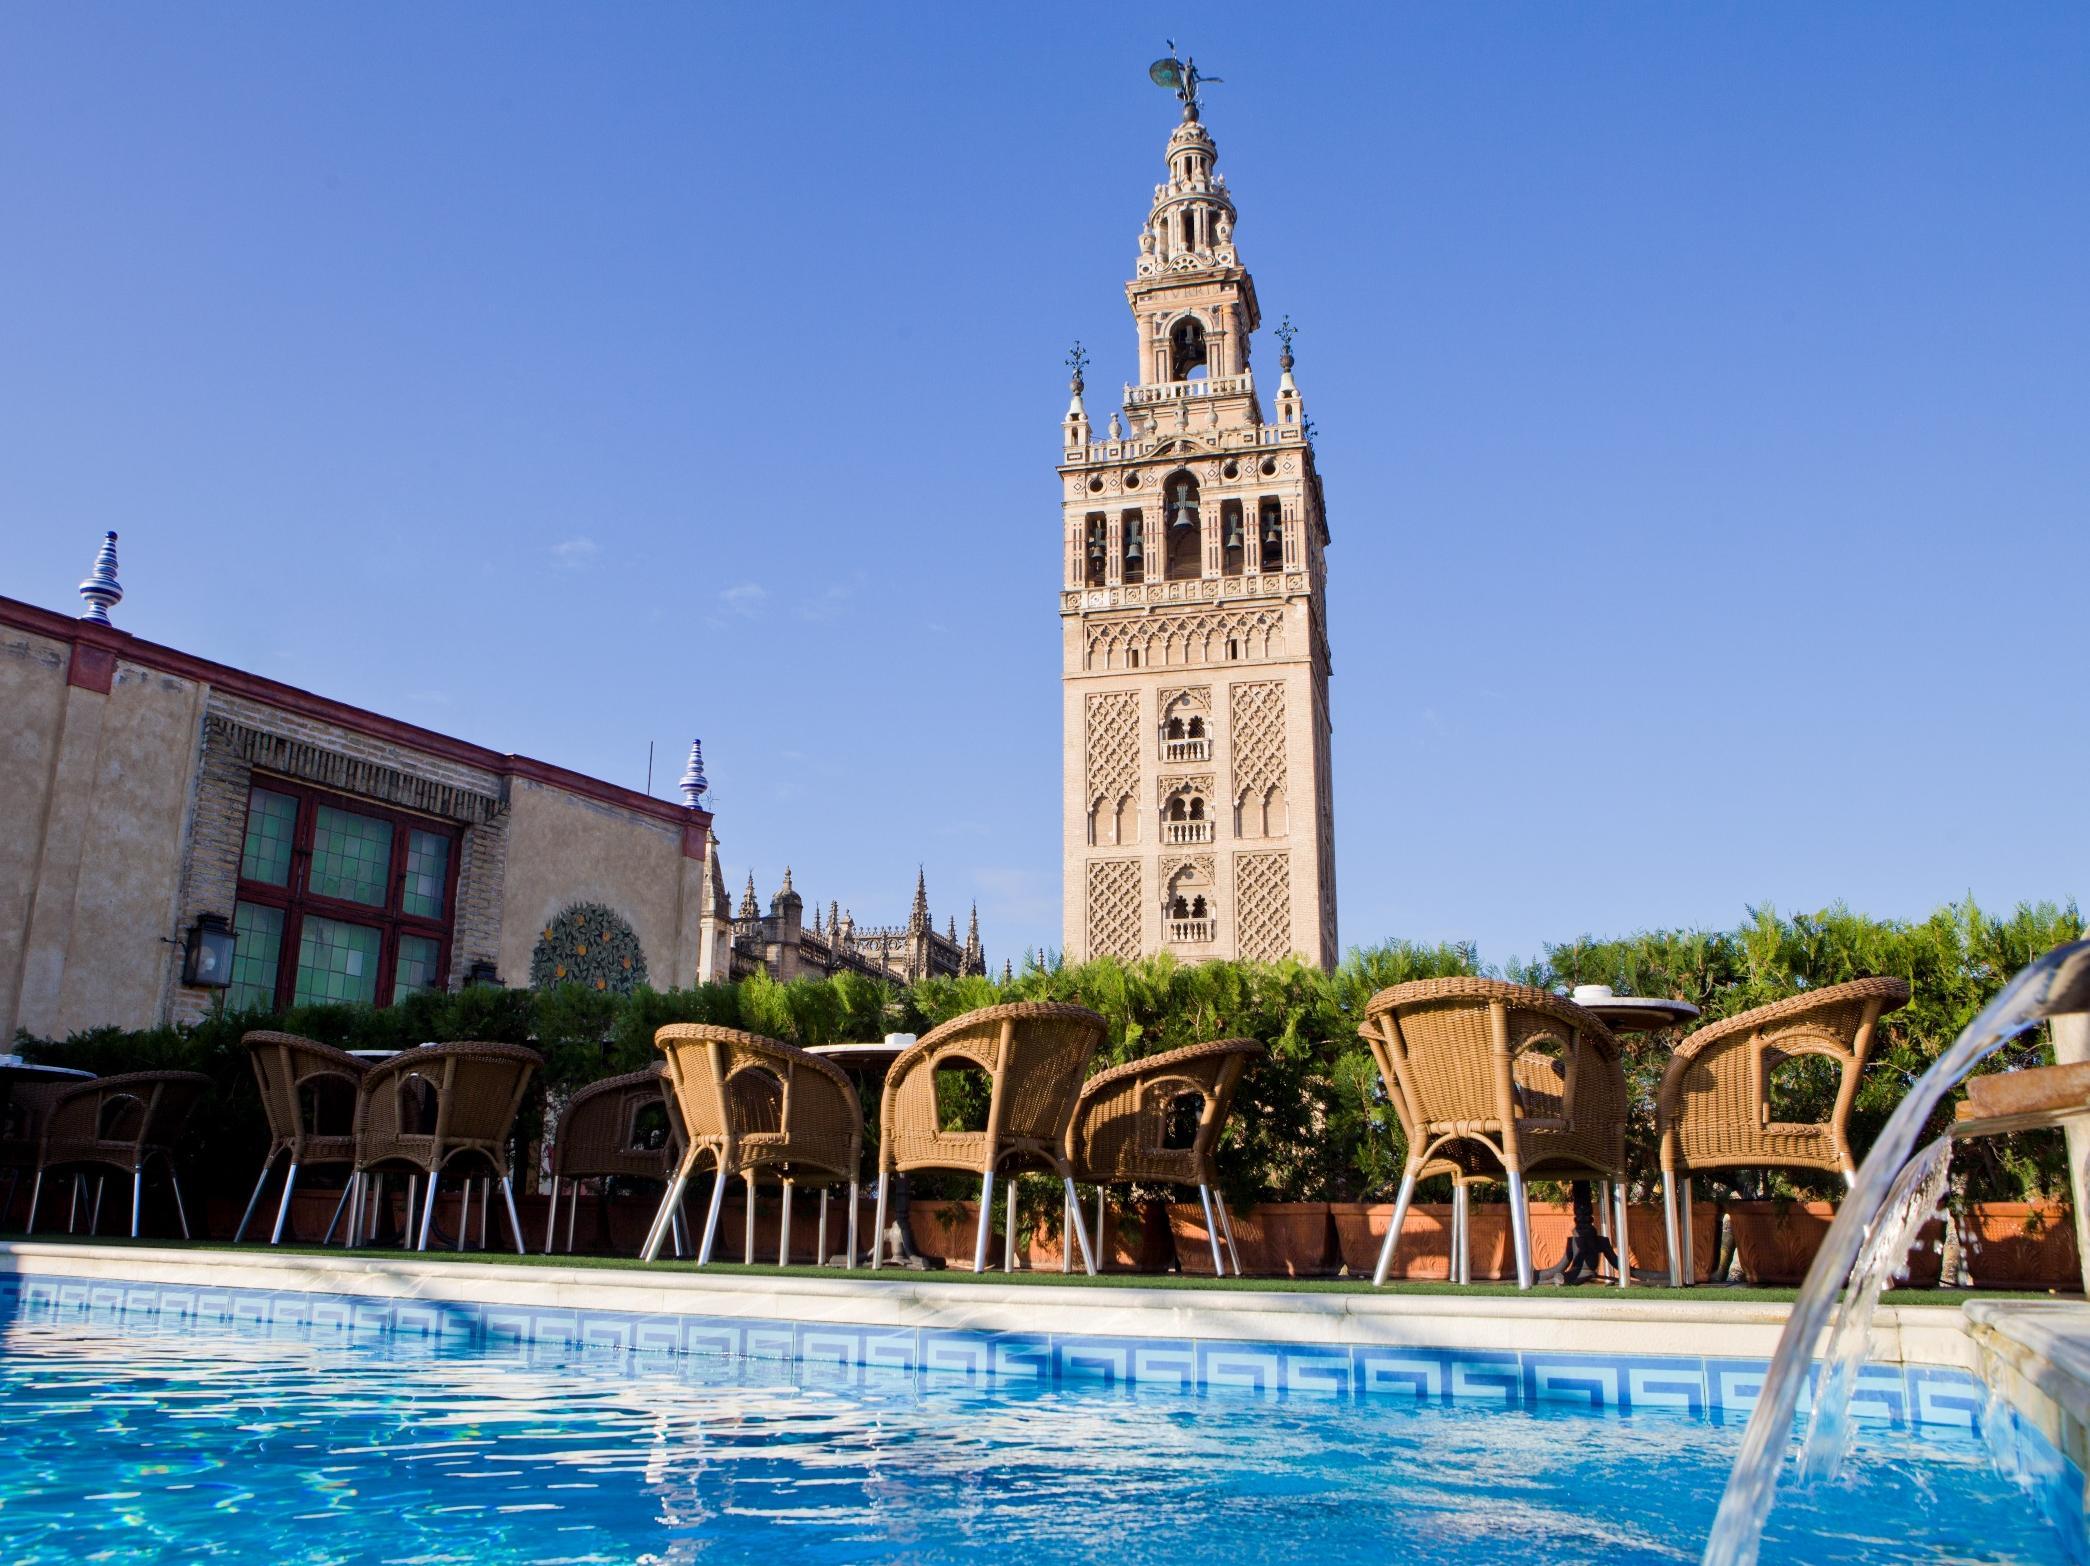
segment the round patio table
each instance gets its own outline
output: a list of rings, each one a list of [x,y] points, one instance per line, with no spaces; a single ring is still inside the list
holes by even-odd
[[[883,1080],[896,1060],[917,1042],[913,1035],[894,1035],[885,1040],[810,1046],[808,1052],[826,1059],[846,1071],[865,1087],[877,1086],[882,1093]],[[873,1245],[886,1245],[884,1260],[889,1264],[918,1269],[927,1265],[912,1246],[908,1217],[908,1180],[904,1174],[896,1174],[888,1199],[888,1233],[884,1236],[874,1236]]]
[[[1687,1022],[1699,1016],[1699,1008],[1685,1001],[1656,997],[1617,996],[1606,986],[1577,986],[1569,998],[1583,1009],[1597,1016],[1614,1034],[1654,1032]],[[1598,1261],[1608,1261],[1621,1288],[1631,1281],[1626,1267],[1612,1240],[1597,1227],[1590,1181],[1576,1181],[1570,1187],[1574,1226],[1563,1261],[1544,1275],[1570,1285],[1585,1277],[1596,1277]],[[1634,1269],[1642,1282],[1663,1282],[1663,1273],[1653,1269]]]

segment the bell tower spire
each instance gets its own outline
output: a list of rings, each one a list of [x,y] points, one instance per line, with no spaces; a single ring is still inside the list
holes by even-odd
[[[1069,961],[1170,950],[1187,959],[1301,957],[1326,967],[1336,961],[1324,492],[1293,369],[1291,325],[1284,323],[1274,422],[1266,420],[1251,364],[1252,335],[1262,326],[1255,285],[1235,245],[1236,206],[1197,101],[1201,73],[1172,54],[1149,69],[1184,105],[1164,150],[1166,176],[1154,189],[1126,297],[1135,326],[1137,376],[1099,439],[1078,396],[1062,428],[1063,583],[1063,949]]]

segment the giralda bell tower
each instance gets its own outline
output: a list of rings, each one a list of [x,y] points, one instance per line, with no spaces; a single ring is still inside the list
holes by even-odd
[[[1261,322],[1254,285],[1235,248],[1236,208],[1199,113],[1195,67],[1168,59],[1153,70],[1183,101],[1126,292],[1137,330],[1138,380],[1100,433],[1084,408],[1080,350],[1062,440],[1064,783],[1063,943],[1068,960],[1172,951],[1186,959],[1300,957],[1326,968],[1337,958],[1325,601],[1326,510],[1285,327],[1273,418],[1266,420],[1250,364],[1251,336]]]

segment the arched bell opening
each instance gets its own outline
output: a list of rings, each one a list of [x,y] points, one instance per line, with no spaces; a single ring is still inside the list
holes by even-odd
[[[1203,574],[1200,487],[1196,478],[1187,470],[1179,470],[1166,480],[1166,578],[1170,580],[1196,579]]]

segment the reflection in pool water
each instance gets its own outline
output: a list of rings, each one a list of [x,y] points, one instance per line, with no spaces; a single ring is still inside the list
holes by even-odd
[[[6,1329],[0,1372],[0,1560],[138,1560],[189,1552],[278,1561],[762,1561],[1129,1560],[1507,1562],[1697,1561],[1740,1430],[1671,1411],[1610,1418],[1548,1405],[1521,1413],[1394,1401],[1103,1388],[983,1389],[932,1374],[585,1349],[447,1347],[420,1340],[181,1330],[23,1317]],[[1981,1439],[1964,1433],[1865,1428],[1845,1481],[1781,1498],[1765,1547],[1766,1562],[2059,1561],[2061,1545],[2022,1493],[1997,1478]]]

